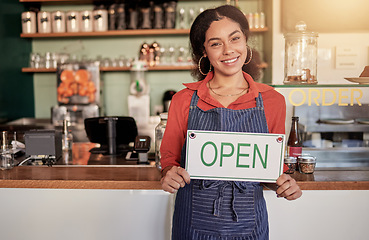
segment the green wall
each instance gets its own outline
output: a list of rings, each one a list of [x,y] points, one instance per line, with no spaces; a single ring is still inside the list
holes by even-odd
[[[103,57],[116,58],[122,55],[128,58],[133,58],[138,56],[139,48],[143,42],[151,43],[155,41],[163,45],[167,46],[171,45],[188,47],[189,43],[187,34],[182,36],[153,36],[131,37],[119,37],[71,38],[59,39],[55,38],[49,39],[33,39],[32,44],[32,51],[44,54],[46,52],[58,52],[65,51],[74,54],[78,57],[85,56],[93,59],[99,55]],[[103,115],[128,115],[127,97],[129,94],[130,72],[106,72],[101,74],[102,86],[103,93],[102,98],[102,103]],[[182,83],[191,82],[193,81],[189,71],[157,71],[146,73],[146,78],[150,86],[150,105],[151,113],[154,114],[155,105],[161,105],[163,93],[167,90],[172,89],[177,91],[183,88]],[[53,73],[36,73],[34,77],[35,101],[35,114],[37,118],[50,118],[50,108],[57,104],[56,97],[56,75]],[[213,7],[226,2],[224,1],[180,1],[177,8],[184,7],[187,11],[191,6],[195,9]],[[61,10],[65,11],[72,10],[93,9],[92,5],[65,5],[63,6],[43,6],[42,10],[48,11]],[[241,1],[241,9],[245,12],[253,12],[257,11],[259,1],[251,0]],[[263,34],[256,34],[251,40],[251,45],[261,51],[263,47]]]
[[[1,55],[0,60],[0,122],[12,120],[23,117],[34,117],[34,101],[32,75],[21,72],[21,68],[28,65],[28,57],[31,50],[31,41],[26,39],[22,39],[19,37],[21,32],[21,14],[24,10],[24,6],[17,1],[13,0],[0,0],[0,51]]]

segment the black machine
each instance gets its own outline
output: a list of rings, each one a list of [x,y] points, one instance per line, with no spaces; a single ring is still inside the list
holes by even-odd
[[[124,153],[133,150],[133,147],[129,147],[129,143],[134,142],[137,135],[138,135],[137,126],[135,120],[131,117],[96,117],[94,118],[86,118],[84,121],[86,133],[88,138],[91,142],[100,144],[100,148],[94,148],[90,150],[93,153],[98,153],[107,154],[111,155]]]
[[[39,129],[34,130],[26,131],[25,136],[26,154],[28,157],[25,161],[32,160],[42,160],[43,164],[52,165],[62,157],[62,144],[61,133],[60,131]]]

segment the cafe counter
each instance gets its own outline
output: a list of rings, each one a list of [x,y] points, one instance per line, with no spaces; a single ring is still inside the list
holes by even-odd
[[[125,165],[103,166],[92,165],[82,166],[73,166],[57,165],[52,167],[44,166],[22,166],[16,167],[10,170],[0,171],[0,188],[29,188],[70,189],[135,189],[160,190],[160,171],[155,167],[151,165]],[[339,168],[331,170],[318,170],[311,174],[304,174],[296,172],[291,176],[297,180],[301,190],[369,190],[369,169],[363,170],[341,170]]]
[[[73,150],[73,162],[69,164],[59,164],[50,166],[21,165],[9,170],[0,171],[0,200],[2,204],[2,216],[7,216],[0,219],[1,239],[19,240],[24,239],[52,239],[56,240],[73,239],[137,239],[170,240],[171,224],[175,195],[162,191],[160,184],[160,172],[153,164],[139,165],[133,161],[127,161],[120,158],[97,155],[89,156],[87,151]],[[277,198],[275,192],[267,189],[264,192],[268,210],[270,230],[270,239],[309,239],[313,236],[317,239],[366,239],[369,234],[367,226],[367,218],[369,214],[369,169],[318,169],[312,174],[304,174],[296,172],[292,175],[297,181],[303,192],[302,197],[294,201],[288,201],[282,198]]]

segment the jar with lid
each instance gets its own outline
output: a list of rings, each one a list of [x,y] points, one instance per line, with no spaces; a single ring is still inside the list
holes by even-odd
[[[290,156],[286,156],[284,159],[284,164],[289,168],[283,173],[289,174],[293,174],[297,168],[297,159],[294,157]]]
[[[299,171],[302,173],[309,174],[314,173],[315,169],[316,161],[316,157],[306,154],[302,154],[304,155],[299,156],[297,160],[298,162]]]
[[[156,127],[155,130],[155,164],[158,169],[161,169],[161,162],[160,164],[161,157],[160,148],[161,144],[164,134],[167,122],[168,114],[167,112],[160,114],[161,121],[160,122]]]
[[[285,55],[284,78],[284,84],[317,84],[317,40],[318,34],[314,32],[308,32],[307,29],[306,22],[301,21],[296,24],[295,28],[296,32],[288,33],[284,34],[285,40]]]

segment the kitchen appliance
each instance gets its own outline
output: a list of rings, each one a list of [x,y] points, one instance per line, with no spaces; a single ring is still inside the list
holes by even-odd
[[[300,117],[299,128],[303,142],[302,154],[307,153],[316,157],[316,167],[369,167],[369,105],[365,105],[341,106],[336,105],[330,106],[312,106],[304,105],[294,107],[294,115]]]
[[[128,97],[128,106],[129,116],[133,117],[139,127],[143,126],[144,127],[149,123],[150,113],[150,97],[149,95],[150,89],[145,77],[145,74],[147,70],[147,62],[137,60],[132,63],[131,72],[130,94]]]
[[[61,131],[51,130],[38,129],[36,130],[31,130],[25,133],[25,136],[26,156],[28,156],[27,161],[30,160],[36,161],[38,160],[43,162],[43,164],[51,165],[57,162],[62,156],[62,137]]]
[[[285,40],[285,53],[284,76],[284,84],[317,84],[317,40],[318,34],[314,32],[308,32],[305,22],[301,21],[295,25],[296,31],[291,33],[284,34]]]
[[[169,90],[165,92],[163,96],[163,106],[164,112],[168,112],[171,101],[173,96],[173,95],[177,92],[173,90]]]
[[[131,148],[129,147],[129,143],[134,142],[136,137],[138,134],[137,128],[135,120],[131,117],[124,117],[113,116],[109,117],[102,117],[88,118],[84,120],[85,129],[88,138],[92,143],[96,143],[100,144],[100,147],[91,149],[90,152],[95,153],[110,154],[108,155],[120,154],[124,152],[128,152]]]
[[[84,119],[88,118],[97,117],[99,116],[100,93],[100,79],[99,62],[93,62],[89,63],[71,63],[59,64],[57,68],[57,97],[58,105],[52,107],[52,122],[54,126],[63,126],[63,120],[67,119],[70,122],[73,135],[76,141],[81,141],[87,138],[84,129]]]

